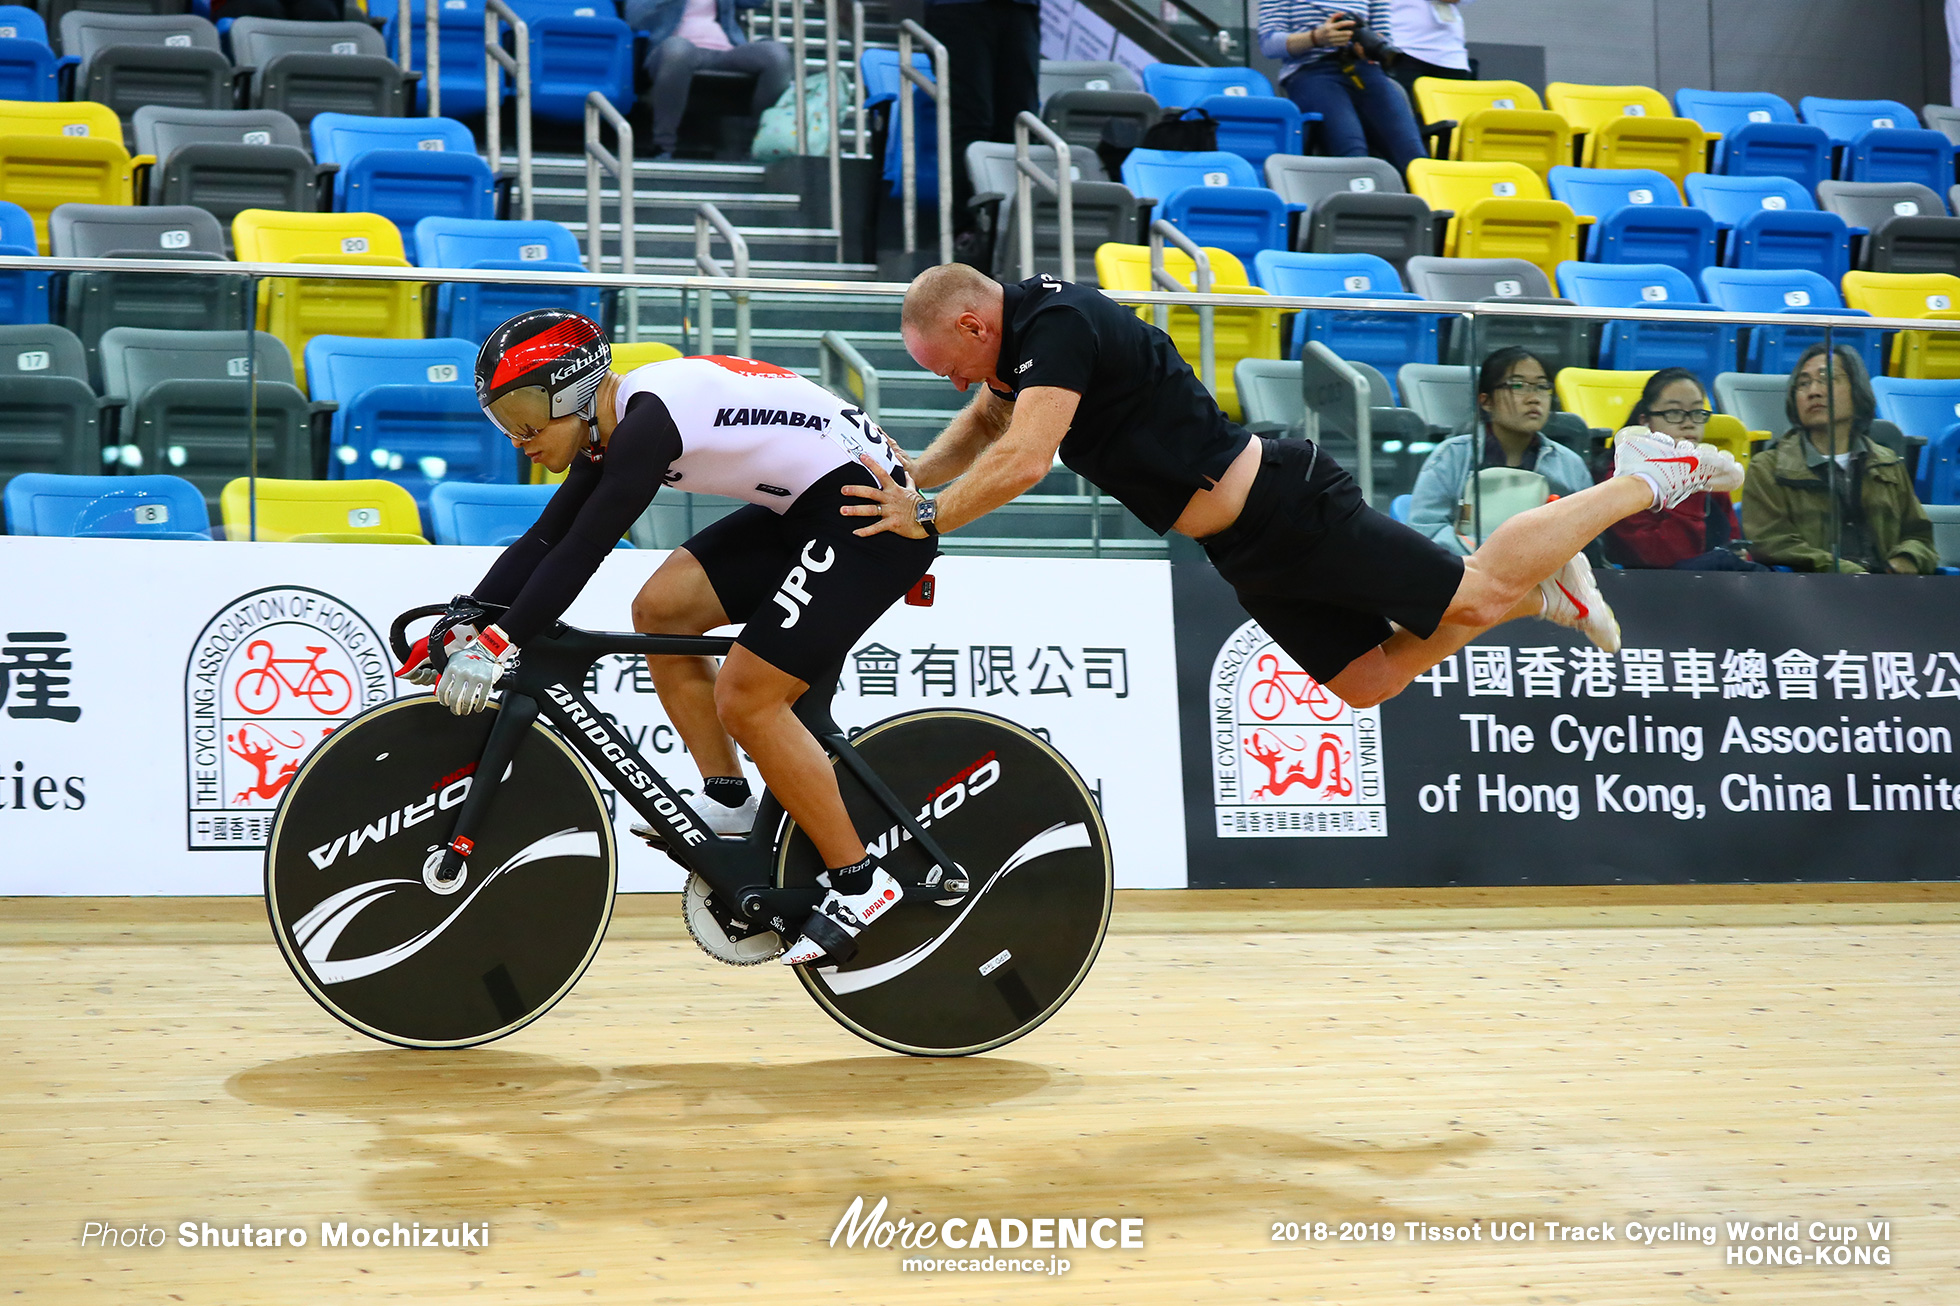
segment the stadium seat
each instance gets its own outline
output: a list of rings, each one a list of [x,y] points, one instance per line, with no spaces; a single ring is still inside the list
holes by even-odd
[[[22,473],[93,474],[103,467],[99,400],[89,381],[85,354],[79,341],[63,327],[52,325],[0,325],[0,480]]]
[[[1689,203],[1709,213],[1720,229],[1728,230],[1758,212],[1785,213],[1817,210],[1813,193],[1791,179],[1778,176],[1732,176],[1697,172],[1689,175],[1685,187]]]
[[[1281,355],[1279,332],[1280,310],[1262,307],[1220,308],[1214,312],[1214,353],[1218,402],[1230,418],[1238,420],[1240,413],[1233,370],[1238,359],[1246,357],[1278,359]],[[1096,274],[1104,290],[1150,290],[1150,253],[1147,246],[1110,244],[1099,247],[1095,256]],[[1209,247],[1206,252],[1213,272],[1213,293],[1265,297],[1269,292],[1250,283],[1243,263],[1227,250]],[[1197,371],[1202,367],[1198,310],[1179,306],[1169,311],[1169,333],[1181,356]],[[1195,267],[1191,257],[1174,248],[1164,250],[1165,271],[1189,290],[1195,287]],[[1155,321],[1155,310],[1147,306],[1136,310],[1146,321]]]
[[[46,46],[50,45],[49,33],[45,22],[38,10],[30,6],[7,4],[0,6],[0,39],[20,39]]]
[[[417,265],[428,267],[547,271],[577,275],[585,272],[576,238],[561,224],[549,221],[508,221],[430,217],[415,224],[414,235]],[[449,283],[437,288],[434,330],[439,335],[482,340],[503,321],[529,308],[560,307],[603,321],[605,292],[590,287],[484,283],[468,284]]]
[[[124,147],[121,122],[112,109],[89,101],[48,103],[0,102],[0,197],[20,205],[33,218],[39,251],[48,250],[47,216],[55,206],[66,202],[125,204],[132,202],[132,164]]]
[[[1655,370],[1676,365],[1689,368],[1708,385],[1716,374],[1736,368],[1739,328],[1734,325],[1663,321],[1616,321],[1606,323],[1600,337],[1599,362],[1607,371]],[[1655,308],[1691,312],[1719,311],[1701,299],[1694,283],[1677,269],[1661,264],[1608,265],[1568,262],[1558,268],[1558,287],[1583,306],[1606,308]]]
[[[1906,274],[1853,271],[1845,275],[1841,283],[1847,305],[1864,310],[1877,317],[1960,320],[1960,277],[1947,274]],[[1940,378],[1960,376],[1960,334],[1901,331],[1893,336],[1889,371],[1896,376],[1915,378]]]
[[[1640,86],[1597,86],[1555,82],[1545,88],[1548,106],[1571,121],[1576,131],[1585,133],[1581,162],[1588,167],[1607,169],[1650,168],[1663,173],[1680,185],[1688,173],[1704,170],[1709,134],[1695,120],[1677,118],[1665,97],[1651,88]]]
[[[1709,133],[1724,137],[1715,143],[1715,171],[1723,172],[1729,137],[1740,131],[1762,124],[1796,124],[1800,121],[1796,111],[1783,97],[1767,92],[1731,92],[1682,88],[1675,91],[1674,103],[1680,117],[1695,120]]]
[[[1298,155],[1302,149],[1303,113],[1287,98],[1269,95],[1239,95],[1219,94],[1201,101],[1196,107],[1209,114],[1216,125],[1217,146],[1219,150],[1238,154],[1257,168],[1271,155]]]
[[[75,272],[67,275],[62,321],[78,336],[87,352],[91,376],[100,382],[99,340],[105,331],[116,326],[167,328],[245,326],[246,277],[239,275],[136,272]],[[225,260],[223,230],[209,212],[189,206],[108,206],[65,204],[55,208],[50,219],[52,253],[59,258],[149,257],[153,258]]]
[[[1287,243],[1287,209],[1283,200],[1265,187],[1186,185],[1164,197],[1154,215],[1168,221],[1199,245],[1227,249],[1245,261],[1263,250],[1283,250]]]
[[[15,324],[40,324],[50,321],[49,274],[34,269],[0,271],[0,322]],[[38,254],[38,241],[33,219],[20,205],[0,199],[0,252],[10,256],[33,257]]]
[[[1836,283],[1809,270],[1709,268],[1700,276],[1708,301],[1731,312],[1858,315],[1863,311],[1845,308]],[[1804,349],[1825,339],[1822,327],[1749,327],[1744,359],[1746,371],[1787,373],[1793,370]],[[1858,348],[1870,373],[1883,371],[1882,332],[1841,330],[1832,333],[1834,342]]]
[[[1897,425],[1905,434],[1923,439],[1928,443],[1921,453],[1916,484],[1919,497],[1927,503],[1960,503],[1960,476],[1956,476],[1955,455],[1960,448],[1960,379],[1915,379],[1874,376],[1872,380],[1879,416]]]
[[[1106,60],[1084,61],[1061,61],[1042,59],[1038,72],[1038,97],[1044,105],[1053,95],[1070,90],[1140,92],[1143,86],[1136,74],[1122,64]]]
[[[1928,104],[1923,107],[1921,116],[1927,128],[1943,132],[1955,145],[1960,145],[1960,110],[1951,105]]]
[[[442,0],[438,18],[440,110],[447,117],[473,116],[485,112],[486,78],[484,68],[485,9],[483,0]],[[412,115],[427,115],[429,90],[426,74],[426,27],[421,6],[411,6],[411,69],[425,74],[416,87]],[[383,33],[385,47],[389,52],[399,51],[398,13],[387,20]],[[507,74],[498,70],[499,102],[508,91]]]
[[[335,405],[331,421],[331,445],[343,445],[346,408],[357,393],[375,386],[407,383],[472,388],[478,344],[469,340],[452,338],[398,339],[319,335],[307,342],[304,361],[309,395],[315,403]]]
[[[1555,390],[1560,406],[1566,411],[1578,415],[1590,427],[1612,432],[1620,429],[1639,398],[1647,381],[1659,369],[1636,370],[1569,368],[1559,370],[1554,379]]]
[[[670,345],[660,342],[638,342],[634,343],[617,343],[612,346],[611,370],[622,375],[637,367],[682,357],[681,351]]]
[[[1263,163],[1266,184],[1290,204],[1309,209],[1336,194],[1405,194],[1409,192],[1396,168],[1384,160],[1367,157],[1336,157],[1273,155]]]
[[[1495,314],[1448,322],[1447,363],[1476,363],[1496,349],[1517,345],[1532,351],[1554,372],[1562,366],[1590,366],[1594,360],[1597,325],[1584,319],[1530,315]],[[1520,259],[1458,259],[1427,257],[1410,260],[1406,273],[1410,288],[1427,299],[1464,302],[1487,301],[1527,304],[1571,305],[1573,301],[1555,295],[1550,280],[1539,266]]]
[[[528,27],[530,44],[532,112],[539,118],[566,123],[583,123],[586,95],[596,89],[621,113],[631,112],[635,101],[635,32],[607,6],[604,13],[577,14],[570,5],[547,10],[535,4],[515,6]]]
[[[1790,425],[1786,409],[1788,385],[1788,376],[1729,372],[1716,375],[1713,392],[1718,411],[1735,416],[1745,428],[1766,438],[1779,434]]]
[[[315,114],[310,127],[316,161],[339,166],[333,182],[334,205],[340,211],[379,213],[403,229],[428,216],[488,219],[495,217],[495,179],[487,163],[475,151],[475,143],[467,127],[453,119],[406,118],[380,119],[333,113]]]
[[[1095,286],[1094,250],[1106,242],[1133,244],[1138,240],[1138,202],[1133,192],[1118,182],[1074,181],[1071,194],[1073,230],[1076,251],[1075,280],[1082,284]],[[1034,233],[1035,272],[1060,275],[1060,248],[1059,209],[1056,201],[1036,191],[1034,197],[1035,228]],[[1020,280],[1019,214],[1015,196],[1010,194],[1001,206],[993,257],[994,275],[1005,281]],[[1283,236],[1284,218],[1279,226]]]
[[[1400,174],[1385,161],[1371,158],[1337,158],[1272,155],[1263,164],[1267,185],[1295,208],[1307,210],[1297,220],[1293,249],[1309,253],[1371,253],[1402,269],[1411,258],[1434,253],[1436,238],[1434,219],[1426,202],[1408,194]]]
[[[1164,200],[1182,187],[1196,186],[1262,189],[1259,173],[1242,156],[1222,151],[1171,151],[1152,149],[1134,149],[1122,164],[1122,181],[1141,199]]]
[[[1934,272],[1960,274],[1960,218],[1928,216],[1903,216],[1890,219],[1869,233],[1863,242],[1860,263],[1867,270],[1896,273],[1921,273]]]
[[[1240,399],[1246,429],[1256,435],[1296,439],[1302,435],[1306,412],[1303,388],[1302,364],[1297,360],[1242,358],[1236,364],[1234,370],[1235,389]]]
[[[1665,175],[1649,169],[1611,170],[1553,167],[1549,179],[1553,196],[1594,221],[1585,250],[1589,261],[1615,263],[1663,262],[1694,276],[1717,260],[1716,227],[1712,216],[1698,209],[1683,206],[1677,185]]]
[[[1404,404],[1419,414],[1433,431],[1459,432],[1473,430],[1478,412],[1476,397],[1476,368],[1466,365],[1409,363],[1397,370],[1398,389]]]
[[[1850,100],[1811,96],[1800,98],[1799,107],[1804,122],[1822,128],[1835,146],[1849,146],[1864,132],[1873,128],[1892,129],[1914,129],[1920,126],[1917,115],[1906,105],[1893,100]]]
[[[519,539],[534,523],[555,491],[555,485],[491,485],[444,481],[431,490],[426,513],[436,544],[505,547]]]
[[[58,99],[57,57],[45,41],[0,37],[0,100],[51,102]]]
[[[1141,72],[1144,91],[1165,107],[1193,107],[1212,96],[1274,96],[1272,83],[1261,73],[1248,67],[1211,67],[1178,65],[1158,62],[1146,65]]]
[[[1940,193],[1920,183],[1908,182],[1879,183],[1830,180],[1820,183],[1816,192],[1823,208],[1838,214],[1853,228],[1869,231],[1895,217],[1946,216],[1946,207]]]
[[[1522,164],[1459,162],[1416,159],[1408,167],[1410,188],[1434,209],[1454,212],[1445,237],[1445,255],[1469,258],[1513,257],[1526,259],[1551,274],[1559,263],[1577,257],[1577,217],[1567,205],[1551,199],[1545,181]]]
[[[273,278],[262,284],[259,309],[260,327],[273,333],[303,358],[306,344],[314,335],[331,334],[392,338],[422,337],[422,285],[414,282],[341,280],[326,272],[319,278]],[[246,210],[233,219],[233,240],[237,258],[245,262],[337,264],[409,268],[399,230],[379,215],[299,213]]]
[[[1876,183],[1920,183],[1938,194],[1954,183],[1954,145],[1940,132],[1920,129],[1874,128],[1862,133],[1846,148],[1840,175],[1846,181]]]
[[[1833,151],[1831,141],[1822,129],[1809,124],[1772,122],[1748,124],[1730,133],[1722,142],[1720,171],[1730,176],[1783,176],[1811,191],[1833,175]]]
[[[399,484],[379,479],[324,481],[259,477],[255,484],[239,477],[222,487],[221,514],[228,538],[245,540],[252,528],[254,499],[256,503],[256,537],[260,542],[426,544],[414,499]]]
[[[1425,134],[1438,137],[1439,157],[1462,161],[1522,163],[1543,178],[1553,166],[1569,163],[1572,157],[1573,126],[1561,115],[1545,110],[1538,94],[1527,85],[1513,81],[1421,77],[1414,82],[1415,102],[1425,126]]]
[[[408,488],[418,505],[426,506],[431,488],[450,480],[491,484],[517,484],[518,459],[509,440],[484,414],[472,386],[411,384],[373,386],[356,392],[341,410],[338,439],[330,452],[330,478],[337,479],[375,475]]]
[[[210,520],[206,500],[191,483],[172,475],[109,476],[26,473],[7,481],[4,498],[8,533],[15,535],[173,540],[211,540]]]
[[[311,473],[310,407],[294,383],[291,358],[278,339],[260,331],[249,345],[246,331],[166,330],[123,326],[110,329],[101,338],[102,389],[108,406],[122,409],[118,435],[125,466],[182,475],[214,503],[224,481],[253,467],[251,412],[257,413],[257,469],[268,475],[302,477]],[[247,351],[255,349],[256,379]]]
[[[1296,314],[1289,354],[1297,356],[1308,340],[1320,340],[1342,358],[1392,368],[1407,362],[1436,362],[1439,318],[1431,315],[1332,310],[1310,310]],[[1318,254],[1268,250],[1258,254],[1254,260],[1257,282],[1275,295],[1286,296],[1421,300],[1422,296],[1404,291],[1400,276],[1385,260],[1366,254]]]
[[[1537,265],[1523,259],[1465,259],[1424,257],[1411,260],[1406,273],[1409,288],[1427,299],[1449,301],[1471,301],[1485,299],[1551,298],[1554,294],[1551,281]]]
[[[1154,98],[1140,91],[1063,90],[1048,98],[1042,106],[1041,119],[1068,143],[1085,179],[1119,180],[1107,176],[1096,149],[1109,122],[1122,122],[1135,140],[1141,140],[1143,133],[1161,117],[1161,108]]]
[[[286,209],[309,212],[318,209],[318,171],[308,152],[296,121],[277,110],[202,110],[144,106],[134,113],[137,152],[155,161],[138,167],[137,181],[150,204],[193,205],[204,208],[228,228],[231,219],[246,208]]]
[[[405,114],[407,82],[379,31],[366,22],[323,23],[249,17],[235,20],[227,33],[239,75],[249,74],[249,94],[253,107],[282,111],[303,127],[318,112],[335,112],[394,118]]]
[[[145,15],[74,10],[60,18],[63,54],[80,59],[72,82],[76,98],[107,104],[127,123],[137,108],[147,104],[216,109],[232,106],[232,65],[223,53],[217,30],[208,19],[192,14]]]

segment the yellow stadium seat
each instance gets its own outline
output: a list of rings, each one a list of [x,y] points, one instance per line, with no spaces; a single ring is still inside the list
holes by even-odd
[[[616,343],[612,347],[612,371],[623,374],[640,366],[682,357],[681,351],[670,345],[659,342]]]
[[[1245,358],[1280,359],[1279,310],[1270,308],[1220,308],[1214,311],[1214,351],[1216,399],[1231,421],[1243,420],[1234,376],[1237,362]],[[1095,259],[1099,284],[1106,289],[1140,291],[1150,289],[1149,247],[1107,243],[1097,248]],[[1250,285],[1242,262],[1225,250],[1205,247],[1213,272],[1213,294],[1269,296],[1269,292]],[[1195,372],[1202,368],[1199,314],[1195,308],[1174,307],[1168,314],[1168,331],[1177,350]],[[1193,259],[1175,248],[1165,250],[1165,270],[1190,290],[1196,274]],[[1155,322],[1155,307],[1145,306],[1137,309],[1138,317]]]
[[[1665,96],[1653,88],[1637,85],[1613,86],[1557,82],[1547,84],[1545,95],[1546,107],[1566,118],[1577,132],[1592,132],[1609,122],[1620,117],[1675,118],[1674,109]]]
[[[1486,109],[1533,111],[1544,110],[1544,105],[1538,93],[1525,83],[1505,80],[1480,80],[1422,77],[1414,82],[1417,107],[1424,122],[1460,121],[1470,113]]]
[[[1411,162],[1407,171],[1410,188],[1433,208],[1454,212],[1446,234],[1445,254],[1454,258],[1521,258],[1538,265],[1554,280],[1558,263],[1578,258],[1578,218],[1567,205],[1551,199],[1544,179],[1520,162],[1485,162],[1418,159]]]
[[[1095,260],[1098,282],[1104,289],[1136,291],[1151,290],[1149,246],[1110,242],[1098,247]],[[1230,252],[1214,247],[1204,247],[1210,264],[1215,287],[1251,285],[1243,263]],[[1187,287],[1194,285],[1195,265],[1190,256],[1175,248],[1165,248],[1165,270]]]
[[[379,479],[327,481],[257,479],[257,537],[258,541],[312,542],[427,543],[414,499],[406,489],[396,483]],[[227,537],[235,541],[250,538],[249,480],[240,477],[227,483],[221,493],[220,510]]]
[[[1949,320],[1960,319],[1960,277],[1942,273],[1907,274],[1852,271],[1844,275],[1842,287],[1847,307],[1865,310],[1878,317]],[[1895,376],[1919,378],[1960,378],[1960,333],[1900,332],[1893,339],[1889,371]]]
[[[1554,379],[1556,393],[1562,409],[1580,416],[1589,426],[1612,432],[1624,425],[1653,371],[1621,371],[1565,367],[1560,370]]]
[[[133,202],[133,162],[124,147],[120,119],[107,106],[89,101],[47,102],[0,101],[0,197],[25,207],[34,221],[40,253],[49,253],[48,215],[55,206],[68,202],[127,205]]]
[[[1689,173],[1705,170],[1708,143],[1721,135],[1707,132],[1694,120],[1677,117],[1667,98],[1655,89],[1643,86],[1602,86],[1553,82],[1546,87],[1547,106],[1564,116],[1585,138],[1581,160],[1584,166],[1606,169],[1650,168],[1667,174],[1681,187]]]
[[[333,334],[376,338],[419,338],[423,336],[422,283],[321,278],[268,278],[261,284],[258,325],[283,340],[292,352],[301,385],[306,385],[302,361],[306,344],[314,335]],[[333,264],[378,267],[410,267],[399,230],[388,219],[372,213],[308,213],[250,209],[240,212],[233,220],[234,247],[240,262]]]
[[[1703,442],[1730,452],[1745,469],[1750,458],[1752,435],[1739,419],[1727,414],[1715,413],[1708,419],[1702,438]],[[1733,501],[1740,502],[1743,489],[1739,486],[1729,493]]]
[[[1523,83],[1504,81],[1476,81],[1426,77],[1415,80],[1416,102],[1425,123],[1454,122],[1447,158],[1462,161],[1512,161],[1522,163],[1543,178],[1552,166],[1571,163],[1573,131],[1563,116],[1544,110],[1537,93]]]

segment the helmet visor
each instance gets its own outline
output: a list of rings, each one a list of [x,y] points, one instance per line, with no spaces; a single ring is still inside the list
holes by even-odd
[[[545,390],[538,386],[525,386],[508,392],[491,401],[484,410],[495,424],[509,437],[521,439],[545,426],[552,420],[550,399]]]

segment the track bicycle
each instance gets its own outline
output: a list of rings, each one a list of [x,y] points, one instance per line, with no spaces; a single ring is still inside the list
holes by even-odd
[[[645,818],[648,840],[692,875],[682,908],[690,932],[709,954],[740,965],[778,956],[821,898],[822,858],[777,801],[765,792],[749,835],[719,838],[582,690],[590,667],[604,654],[725,656],[733,638],[586,632],[560,623],[527,646],[486,710],[459,718],[422,693],[380,704],[349,720],[309,754],[279,805],[266,855],[266,904],[277,943],[303,988],[334,1017],[376,1039],[416,1048],[480,1045],[523,1028],[561,1000],[588,967],[606,931],[616,890],[617,852],[605,786]],[[1109,839],[1094,798],[1070,764],[1039,735],[999,717],[962,708],[928,709],[886,718],[849,738],[830,716],[834,673],[805,693],[794,709],[832,758],[850,818],[905,893],[846,964],[796,967],[804,988],[837,1022],[876,1045],[914,1055],[965,1055],[998,1047],[1033,1030],[1062,1006],[1086,977],[1106,932],[1114,889]],[[398,661],[409,657],[408,624],[445,611],[438,605],[401,614],[389,633]],[[443,659],[440,622],[429,643],[439,669]]]

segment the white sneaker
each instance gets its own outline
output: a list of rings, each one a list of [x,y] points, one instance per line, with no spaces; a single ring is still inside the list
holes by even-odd
[[[1540,614],[1545,620],[1583,632],[1593,644],[1610,654],[1620,650],[1620,630],[1615,616],[1598,588],[1588,559],[1582,553],[1574,555],[1554,576],[1539,584],[1544,606]]]
[[[753,793],[741,806],[730,807],[705,796],[698,796],[688,799],[690,808],[712,833],[725,837],[745,837],[753,827],[759,808],[759,797]],[[665,841],[647,823],[640,822],[629,825],[629,832],[645,841],[656,849],[664,849]]]
[[[1637,476],[1651,487],[1654,495],[1653,510],[1670,509],[1698,491],[1730,491],[1742,485],[1744,471],[1731,454],[1714,446],[1688,441],[1678,441],[1640,425],[1621,429],[1615,436],[1615,476]]]
[[[806,922],[800,937],[780,959],[785,965],[799,965],[822,961],[835,965],[847,962],[856,953],[856,936],[901,900],[904,892],[897,881],[882,868],[874,865],[871,888],[861,894],[845,895],[832,888]]]

